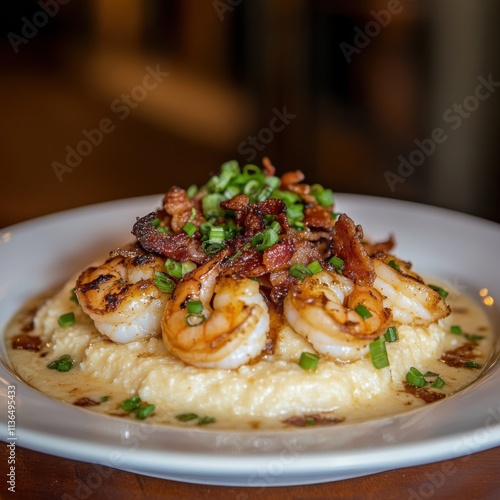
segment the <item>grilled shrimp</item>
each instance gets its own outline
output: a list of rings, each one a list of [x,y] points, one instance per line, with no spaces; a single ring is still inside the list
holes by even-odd
[[[284,313],[291,328],[309,341],[318,352],[344,362],[354,361],[367,354],[369,341],[385,330],[391,312],[383,307],[383,298],[379,292],[371,287],[355,285],[353,281],[341,275],[326,271],[321,272],[307,277],[292,288],[284,302]],[[364,306],[370,314],[365,320],[355,309],[359,306]]]
[[[97,267],[89,267],[77,279],[75,290],[78,300],[83,310],[93,320],[98,331],[112,340],[119,343],[126,343],[148,337],[160,333],[162,312],[169,294],[161,292],[154,284],[154,277],[155,271],[164,271],[164,264],[162,259],[151,254],[137,254],[133,252],[125,252],[121,255],[113,256]]]
[[[259,355],[266,345],[270,320],[267,305],[260,293],[258,283],[250,279],[230,274],[221,274],[221,263],[223,255],[221,251],[221,256],[215,261],[210,261],[195,270],[180,283],[168,301],[162,320],[163,339],[168,349],[186,363],[199,367],[210,368],[233,369],[247,363]],[[194,313],[189,311],[191,304],[197,304],[199,311]]]
[[[376,276],[373,286],[384,296],[384,305],[392,310],[393,318],[396,322],[418,326],[425,326],[449,315],[450,310],[440,294],[427,285],[401,261],[397,261],[401,270],[393,269],[386,261],[392,258],[388,256],[383,260],[377,259],[373,259]]]

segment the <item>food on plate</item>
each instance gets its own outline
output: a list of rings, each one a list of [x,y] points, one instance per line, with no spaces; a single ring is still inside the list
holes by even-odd
[[[131,229],[136,239],[125,248],[113,248],[108,257],[80,272],[61,289],[29,305],[14,318],[7,332],[9,356],[15,370],[27,383],[54,398],[101,413],[171,425],[250,428],[274,428],[340,424],[391,414],[444,398],[474,381],[488,361],[493,337],[487,318],[476,303],[461,294],[448,292],[446,284],[425,280],[405,261],[394,255],[394,238],[376,244],[364,238],[363,229],[335,205],[332,191],[318,184],[306,185],[302,171],[288,172],[279,177],[266,157],[262,168],[230,161],[202,187],[169,188],[160,208],[148,214],[139,214]]]

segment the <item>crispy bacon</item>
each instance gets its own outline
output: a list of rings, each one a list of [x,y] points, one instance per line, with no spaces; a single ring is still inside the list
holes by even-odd
[[[334,226],[334,223],[331,216],[331,212],[326,208],[320,205],[315,205],[306,207],[304,211],[304,223],[306,227],[328,231],[332,230]]]
[[[196,263],[201,264],[209,260],[209,256],[205,253],[201,247],[201,243],[198,239],[189,237],[185,232],[173,235],[158,232],[156,228],[151,223],[156,217],[157,213],[153,212],[141,218],[138,218],[133,227],[132,234],[136,236],[138,241],[144,250],[158,254],[168,258],[180,261],[190,260]]]
[[[389,254],[395,244],[395,241],[393,235],[390,235],[389,239],[385,241],[381,242],[372,243],[367,241],[362,242],[365,249],[369,256],[372,257],[380,253]]]
[[[198,227],[202,223],[206,221],[200,210],[196,210],[194,201],[188,198],[186,191],[174,185],[166,194],[163,201],[164,208],[167,214],[171,215],[170,226],[174,233],[181,233],[186,223],[190,221]]]
[[[307,184],[302,184],[300,183],[305,177],[302,171],[297,170],[283,174],[281,178],[281,189],[287,190],[292,192],[300,196],[303,201],[307,204],[317,204],[317,200],[310,193],[310,186]]]
[[[345,214],[341,214],[338,219],[334,227],[333,248],[333,253],[344,261],[344,265],[343,274],[357,283],[364,286],[369,286],[373,284],[376,275],[374,268],[369,256],[362,243],[363,235],[362,227],[359,225],[356,226],[352,220]]]

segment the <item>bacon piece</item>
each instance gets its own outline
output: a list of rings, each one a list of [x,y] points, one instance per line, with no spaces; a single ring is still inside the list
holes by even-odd
[[[180,261],[190,260],[196,263],[201,264],[209,260],[207,254],[202,250],[200,241],[194,238],[190,237],[184,232],[173,235],[158,232],[151,223],[156,217],[157,213],[153,212],[141,218],[138,218],[133,227],[132,233],[137,239],[143,249],[147,251]]]
[[[266,175],[267,176],[274,176],[275,172],[275,168],[272,164],[270,160],[266,155],[264,158],[263,156],[262,162],[263,168]]]
[[[286,172],[281,178],[281,189],[287,190],[292,192],[300,196],[303,201],[307,204],[317,205],[317,201],[315,197],[310,194],[310,186],[306,184],[299,184],[305,177],[302,171],[297,170],[295,171]]]
[[[344,262],[343,274],[354,281],[359,285],[368,286],[372,285],[376,276],[374,268],[369,256],[362,243],[363,235],[363,231],[360,225],[356,226],[352,220],[345,214],[341,214],[334,226],[333,249],[335,255],[341,258]]]
[[[275,244],[263,252],[263,263],[269,273],[270,272],[289,267],[289,263],[295,251],[295,245],[288,239]]]
[[[387,254],[391,251],[395,244],[395,241],[393,235],[390,235],[389,239],[385,241],[381,242],[372,243],[365,241],[362,242],[365,249],[370,257],[372,257],[379,253]]]
[[[304,223],[306,227],[325,230],[328,231],[334,228],[334,223],[331,216],[331,212],[326,208],[320,205],[313,205],[305,208],[304,215]]]
[[[446,397],[446,394],[439,392],[426,388],[418,388],[406,383],[405,386],[405,391],[426,402],[427,403],[431,403]]]
[[[178,233],[182,232],[184,225],[190,220],[197,228],[201,223],[205,222],[205,219],[199,210],[196,210],[194,201],[188,198],[186,191],[174,185],[166,194],[163,201],[164,208],[167,214],[171,215],[170,227],[174,233]],[[195,210],[193,214],[193,209]]]

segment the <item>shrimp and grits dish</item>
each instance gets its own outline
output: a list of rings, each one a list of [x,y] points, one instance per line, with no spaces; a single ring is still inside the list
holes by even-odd
[[[202,186],[170,187],[159,208],[130,222],[134,240],[127,246],[111,249],[110,254],[80,271],[61,288],[31,302],[10,322],[6,335],[9,358],[19,377],[36,389],[58,400],[104,414],[174,426],[244,429],[280,429],[350,423],[403,412],[450,396],[474,381],[488,363],[493,341],[493,331],[480,307],[464,295],[455,293],[435,278],[421,277],[411,264],[393,253],[395,242],[392,236],[381,242],[366,240],[362,227],[335,205],[332,191],[318,184],[306,184],[301,170],[278,175],[267,157],[261,167],[228,162]]]

